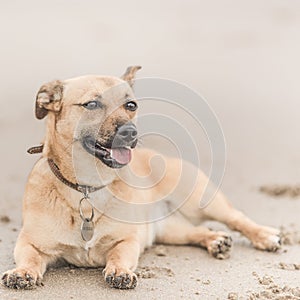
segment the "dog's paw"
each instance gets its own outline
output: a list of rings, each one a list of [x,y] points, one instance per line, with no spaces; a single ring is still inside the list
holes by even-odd
[[[280,231],[274,228],[269,227],[261,226],[254,236],[251,237],[251,240],[255,248],[272,252],[276,252],[277,250],[281,248],[281,240]]]
[[[104,268],[103,273],[105,280],[109,285],[111,287],[119,289],[132,289],[136,287],[137,285],[137,278],[136,274],[131,271],[127,269],[110,267],[111,268]]]
[[[7,287],[9,288],[16,289],[32,289],[36,287],[37,285],[41,285],[41,279],[36,272],[31,271],[26,269],[13,269],[3,274],[2,279],[2,284]]]
[[[229,258],[232,244],[232,239],[229,234],[228,234],[224,232],[216,232],[216,235],[209,242],[207,248],[208,252],[214,257],[218,259],[224,259]]]

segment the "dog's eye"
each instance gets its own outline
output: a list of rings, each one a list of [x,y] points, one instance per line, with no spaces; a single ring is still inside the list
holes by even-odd
[[[136,102],[132,101],[129,101],[124,104],[125,109],[131,111],[135,111],[138,107]]]
[[[102,107],[102,105],[99,101],[93,100],[94,101],[90,101],[86,103],[85,103],[81,105],[87,109],[92,110],[97,109]]]

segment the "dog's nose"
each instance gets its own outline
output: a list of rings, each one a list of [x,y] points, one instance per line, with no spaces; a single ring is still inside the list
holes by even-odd
[[[118,137],[124,141],[128,142],[133,141],[137,138],[137,130],[134,124],[132,123],[128,123],[118,128],[117,133]]]

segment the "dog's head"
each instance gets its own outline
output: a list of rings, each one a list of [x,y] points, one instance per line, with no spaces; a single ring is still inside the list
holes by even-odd
[[[61,143],[66,146],[76,143],[80,143],[81,147],[89,154],[94,156],[106,165],[112,168],[120,168],[128,164],[131,159],[131,150],[137,145],[137,130],[135,124],[135,118],[138,106],[133,93],[132,87],[136,71],[142,67],[136,66],[132,67],[128,67],[124,75],[120,78],[114,77],[94,76],[90,75],[62,81],[54,81],[44,85],[40,89],[37,95],[35,112],[38,119],[48,116],[54,130],[51,134],[59,137]]]

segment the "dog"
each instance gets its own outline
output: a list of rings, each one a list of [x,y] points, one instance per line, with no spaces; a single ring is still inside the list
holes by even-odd
[[[256,248],[269,251],[277,251],[281,245],[279,229],[258,225],[232,206],[219,190],[213,200],[203,209],[199,209],[199,201],[209,179],[193,165],[176,158],[164,157],[165,171],[162,178],[148,188],[137,188],[135,181],[137,177],[149,177],[151,182],[152,171],[151,158],[158,154],[151,150],[136,147],[138,139],[136,121],[138,103],[134,96],[133,87],[135,76],[140,66],[128,67],[123,77],[97,76],[88,75],[63,81],[56,80],[41,86],[36,98],[35,114],[38,119],[46,118],[46,135],[42,146],[31,149],[31,153],[42,152],[42,156],[35,165],[28,179],[23,201],[23,226],[19,235],[14,252],[16,268],[3,274],[2,282],[7,288],[30,289],[41,284],[43,276],[48,266],[60,259],[79,267],[104,267],[103,276],[109,286],[121,289],[131,289],[137,286],[137,277],[134,272],[137,266],[139,257],[144,250],[155,243],[178,245],[194,245],[207,249],[208,253],[219,259],[228,258],[233,240],[227,232],[213,231],[199,224],[204,220],[211,219],[224,223],[232,230],[239,231],[249,239]],[[130,217],[135,218],[135,208],[130,208],[137,204],[150,204],[168,195],[178,183],[183,162],[194,175],[195,187],[186,200],[178,209],[167,217],[154,222],[130,222]],[[182,184],[179,192],[173,195],[174,199],[169,199],[167,207],[182,196],[189,185]],[[118,208],[118,203],[113,199],[121,199],[123,203],[128,204],[128,213]],[[103,202],[103,210],[95,209],[93,201]],[[131,214],[126,222],[117,216],[122,213],[125,218]]]

